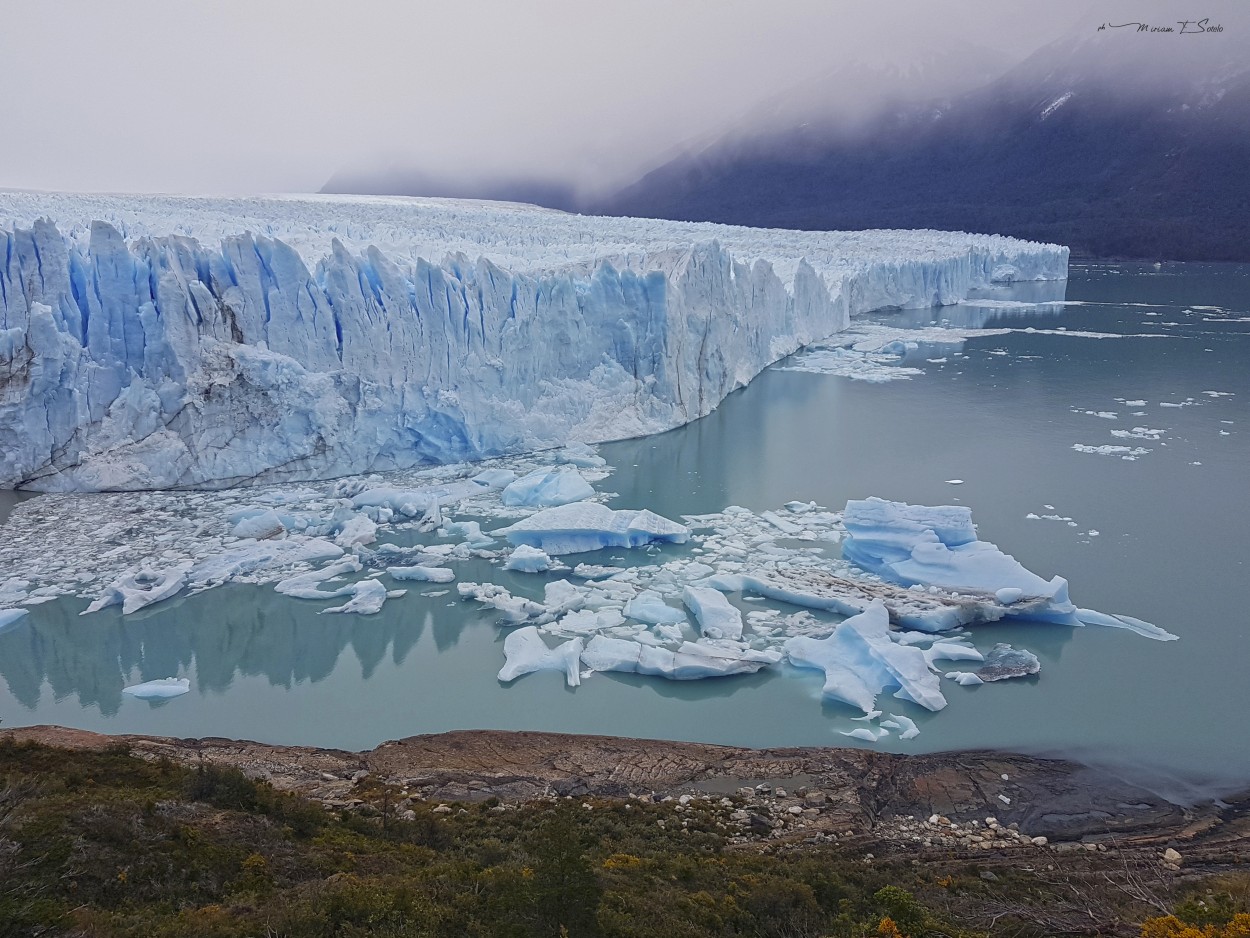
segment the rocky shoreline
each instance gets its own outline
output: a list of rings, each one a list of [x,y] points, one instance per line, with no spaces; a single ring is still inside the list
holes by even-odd
[[[966,854],[985,862],[1023,850],[1056,854],[1117,851],[1143,856],[1167,870],[1211,870],[1250,860],[1250,793],[1188,806],[1176,805],[1108,773],[1067,761],[988,751],[901,755],[837,748],[752,749],[692,743],[531,732],[461,731],[390,741],[364,753],[213,738],[195,739],[101,734],[55,726],[6,729],[0,737],[75,750],[99,750],[121,745],[142,759],[227,766],[338,810],[389,811],[401,817],[417,802],[436,802],[435,812],[450,813],[457,802],[497,801],[496,810],[541,799],[581,799],[591,809],[596,799],[674,802],[674,822],[685,812],[713,812],[733,845],[766,849],[837,841],[879,851],[909,851],[918,859]]]

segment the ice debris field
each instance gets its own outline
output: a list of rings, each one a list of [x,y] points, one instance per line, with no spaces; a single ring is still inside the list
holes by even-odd
[[[935,712],[946,706],[946,685],[968,686],[1038,673],[1039,661],[1023,647],[976,648],[974,626],[997,621],[1109,626],[1165,641],[1175,637],[1138,619],[1079,608],[1069,598],[1066,580],[1036,576],[993,544],[979,540],[968,507],[921,507],[873,498],[849,501],[840,512],[798,501],[761,513],[732,505],[717,513],[668,519],[645,509],[612,509],[602,488],[612,471],[592,447],[575,443],[561,450],[401,473],[224,491],[45,495],[19,505],[8,520],[0,565],[25,572],[0,582],[0,619],[64,595],[88,600],[83,616],[114,605],[126,616],[175,597],[233,582],[268,584],[291,599],[319,603],[321,613],[370,615],[413,590],[454,590],[455,601],[478,604],[502,630],[502,683],[539,671],[555,671],[572,687],[600,672],[625,672],[672,680],[717,678],[762,671],[819,671],[822,697],[862,711],[866,726],[843,731],[852,739],[912,738],[920,731],[907,715],[885,712],[884,694]],[[529,589],[460,579],[456,567],[471,559],[534,577]],[[188,691],[185,677],[127,687],[131,696],[163,700]],[[619,550],[620,563],[586,562],[581,555],[606,548]]]
[[[131,490],[308,480],[533,451],[574,441],[597,442],[666,430],[705,415],[770,364],[876,308],[949,305],[994,282],[1065,278],[1068,248],[995,236],[931,231],[795,232],[640,219],[585,217],[520,205],[447,200],[317,196],[236,199],[0,192],[0,486],[62,491]]]
[[[415,590],[480,606],[502,629],[501,683],[552,670],[571,687],[606,671],[685,681],[770,671],[820,674],[820,696],[863,714],[843,735],[866,742],[920,733],[911,716],[884,711],[883,694],[933,712],[946,706],[945,690],[1038,674],[1040,661],[1024,647],[976,648],[971,628],[1005,620],[1114,627],[1163,641],[1176,637],[1144,621],[1076,607],[1062,578],[1043,579],[976,535],[969,508],[852,499],[839,511],[797,501],[761,513],[732,505],[715,514],[664,518],[640,506],[608,507],[610,469],[590,444],[666,430],[705,415],[770,364],[808,346],[788,367],[878,381],[911,375],[899,362],[914,341],[951,341],[952,329],[902,338],[851,318],[875,309],[951,305],[996,282],[1065,278],[1068,249],[993,236],[937,232],[794,232],[623,218],[590,218],[505,203],[347,197],[204,198],[0,193],[0,485],[57,492],[17,506],[4,529],[0,569],[21,572],[0,581],[0,629],[22,628],[32,605],[77,596],[87,617],[114,606],[122,615],[228,583],[264,584],[327,615],[373,615]],[[486,561],[533,584],[519,589],[461,579],[458,565]],[[159,703],[190,692],[185,676],[127,686],[127,695]]]

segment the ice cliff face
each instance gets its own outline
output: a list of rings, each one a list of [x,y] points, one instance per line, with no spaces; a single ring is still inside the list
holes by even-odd
[[[807,343],[845,328],[851,315],[874,308],[954,303],[993,280],[1065,278],[1068,249],[995,236],[932,232],[810,233],[634,219],[580,217],[519,205],[431,200],[327,197],[223,199],[0,193],[0,486],[56,490],[216,487],[248,482],[309,479],[544,448],[573,440],[596,442],[665,430],[704,415],[770,363]]]

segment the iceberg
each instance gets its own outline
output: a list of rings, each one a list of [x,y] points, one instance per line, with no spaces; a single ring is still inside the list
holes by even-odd
[[[667,604],[660,593],[653,590],[643,590],[626,604],[624,611],[626,616],[651,625],[681,625],[687,622],[686,614],[681,610]]]
[[[582,654],[582,661],[591,671],[614,671],[656,676],[672,680],[691,680],[754,673],[777,660],[762,655],[754,658],[722,656],[699,652],[694,654],[684,648],[678,651],[633,641],[597,635],[588,642]]]
[[[934,586],[957,593],[966,593],[1001,607],[1003,616],[1079,625],[1076,608],[1068,599],[1067,581],[1057,576],[1048,581],[1032,573],[993,544],[978,540],[969,508],[961,506],[916,506],[874,498],[848,501],[842,517],[847,533],[842,549],[843,558],[886,580],[906,586]],[[1009,603],[998,599],[1000,592]]]
[[[914,738],[920,734],[919,728],[915,722],[907,716],[895,714],[890,714],[890,719],[887,721],[883,721],[882,726],[888,726],[892,729],[900,729],[899,738],[902,740],[908,740]]]
[[[146,568],[124,576],[109,587],[103,595],[91,603],[81,614],[92,613],[111,605],[121,604],[123,614],[129,614],[154,603],[167,599],[180,592],[187,583],[189,573],[193,566],[192,562],[185,561],[166,570],[156,571]]]
[[[823,697],[844,702],[870,713],[880,692],[889,687],[898,688],[894,696],[936,711],[946,706],[937,675],[932,672],[924,654],[919,648],[898,643],[891,639],[888,613],[884,604],[877,599],[863,612],[841,622],[827,638],[800,636],[789,639],[784,646],[787,659],[795,666],[818,669],[825,673]]]
[[[484,583],[462,582],[457,584],[458,595],[463,599],[472,599],[496,609],[503,615],[503,621],[514,624],[523,622],[529,619],[541,617],[548,613],[548,607],[523,597],[515,597],[505,588],[494,584]]]
[[[547,507],[563,505],[585,499],[594,495],[594,489],[573,466],[559,466],[549,469],[538,469],[512,482],[504,488],[501,495],[503,504],[510,507]]]
[[[984,664],[974,673],[980,682],[992,682],[1017,677],[1029,676],[1038,673],[1041,667],[1038,658],[1032,653],[1024,649],[1016,649],[1006,643],[998,643],[984,658]]]
[[[387,568],[387,573],[395,579],[419,581],[435,583],[449,583],[455,580],[455,573],[451,568],[415,565],[413,566],[392,566]]]
[[[549,648],[543,640],[535,626],[527,626],[509,633],[504,642],[505,664],[498,674],[498,680],[506,683],[526,674],[542,670],[552,670],[563,672],[568,686],[578,686],[580,682],[580,663],[584,640],[579,637],[562,643],[554,648]]]
[[[522,544],[512,551],[504,565],[504,569],[519,572],[535,573],[547,571],[552,565],[552,559],[542,550]]]
[[[333,613],[371,615],[380,612],[388,596],[388,591],[382,583],[375,579],[366,579],[351,585],[350,592],[351,598],[343,605],[323,609],[322,613]]]
[[[283,537],[286,533],[286,526],[278,514],[271,509],[249,512],[236,523],[230,531],[235,538],[246,539],[263,540]]]
[[[319,569],[297,574],[279,581],[274,587],[276,592],[302,599],[328,599],[350,594],[354,592],[354,583],[331,590],[320,590],[320,584],[341,578],[344,574],[358,572],[362,569],[361,563],[354,558],[350,558]]]
[[[665,430],[704,416],[769,364],[848,325],[851,317],[872,309],[956,303],[1009,266],[1015,279],[1065,279],[1068,249],[1003,237],[938,231],[800,232],[645,219],[584,217],[514,204],[452,200],[321,196],[226,198],[1,192],[0,197],[0,372],[8,376],[0,408],[0,486],[62,491],[217,488],[250,483],[321,479],[633,437]]]
[[[322,538],[294,535],[281,540],[245,541],[230,546],[195,563],[187,575],[188,585],[198,588],[217,585],[244,575],[326,559],[336,559],[344,555],[344,549]]]
[[[691,610],[699,624],[700,630],[705,637],[713,639],[741,639],[743,630],[743,622],[741,612],[730,604],[722,592],[713,588],[688,586],[682,592],[683,603]]]
[[[172,678],[159,679],[124,687],[121,693],[141,699],[166,699],[180,696],[189,692],[189,678]]]
[[[553,556],[596,550],[608,547],[637,547],[653,542],[685,543],[689,534],[688,528],[646,510],[613,510],[601,504],[580,502],[542,510],[496,533],[503,534],[511,544],[536,547]]]

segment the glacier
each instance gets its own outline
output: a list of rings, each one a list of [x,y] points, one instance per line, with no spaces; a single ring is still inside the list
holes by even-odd
[[[847,327],[851,317],[872,309],[953,304],[1011,269],[1013,279],[1064,279],[1068,249],[996,236],[930,231],[799,232],[641,219],[585,217],[516,204],[427,199],[315,196],[248,198],[79,195],[0,191],[0,486],[56,491],[222,488],[247,483],[315,480],[631,437],[665,430],[704,416],[773,361]]]

